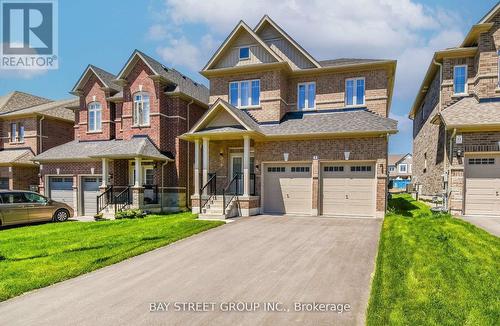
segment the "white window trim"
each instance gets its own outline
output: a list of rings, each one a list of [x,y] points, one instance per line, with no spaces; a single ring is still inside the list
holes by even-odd
[[[250,46],[241,46],[237,48],[239,60],[241,61],[244,60],[250,60],[251,56]],[[243,48],[248,48],[248,53],[249,51],[248,57],[241,57],[241,52],[239,51]]]
[[[408,167],[406,163],[402,164],[399,164],[398,167],[398,172],[401,173],[408,173]],[[405,171],[402,170],[401,167],[405,166],[403,167],[405,167]]]
[[[142,186],[146,185],[146,177],[145,179],[146,174],[146,170],[154,170],[155,167],[153,162],[144,160],[141,162],[142,174]],[[129,178],[128,182],[131,187],[135,184],[135,162],[133,161],[129,161]]]
[[[345,83],[344,93],[345,95],[345,106],[348,107],[362,107],[366,106],[366,82],[365,77],[355,77],[353,78],[346,78]],[[361,104],[356,104],[357,100],[357,80],[363,80],[364,82],[364,86],[363,103]],[[355,81],[354,82],[353,99],[353,104],[349,105],[347,103],[347,82],[351,80]]]
[[[458,96],[464,95],[468,95],[468,65],[466,64],[464,65],[455,65],[453,68],[453,87],[454,95],[460,95]],[[455,93],[455,72],[456,68],[460,68],[463,67],[465,68],[465,77],[464,92],[462,93]]]
[[[260,108],[261,104],[261,86],[260,79],[253,79],[249,80],[230,81],[228,86],[229,88],[228,96],[229,98],[229,103],[231,103],[231,84],[236,83],[238,83],[238,99],[236,107],[242,109]],[[250,103],[250,105],[246,106],[241,106],[241,83],[244,82],[249,82],[249,92],[248,103]],[[257,104],[252,105],[252,82],[254,81],[258,81],[259,83],[259,103]]]
[[[297,84],[297,110],[302,111],[315,110],[316,108],[316,82],[302,82]],[[305,106],[302,110],[299,106],[299,89],[301,85],[304,85],[305,87]],[[309,102],[308,95],[308,86],[310,85],[313,84],[315,89],[314,98],[314,105],[313,107],[309,107],[308,100]]]
[[[389,165],[389,172],[395,172],[396,171],[396,167],[391,165],[390,167]]]
[[[88,102],[87,109],[88,107],[87,120],[88,128],[88,132],[101,132],[102,130],[102,106],[100,102],[94,101],[89,103]],[[100,124],[98,127],[96,120],[96,114],[94,114],[94,119],[95,129],[91,129],[90,120],[90,112],[92,111],[95,113],[99,111],[100,113]],[[100,108],[98,109],[100,110],[94,109],[96,108],[91,109],[91,106],[94,104],[98,104]]]
[[[134,115],[136,114],[135,110],[136,111],[135,107],[136,103],[135,97],[139,95],[141,96],[142,110],[144,109],[144,95],[147,95],[149,99],[149,108],[148,119],[148,123],[143,123],[143,115],[141,111],[139,115],[137,118],[138,123],[133,123],[132,127],[149,127],[151,122],[151,97],[149,93],[144,91],[140,91],[133,94],[132,120],[133,122],[134,120]]]

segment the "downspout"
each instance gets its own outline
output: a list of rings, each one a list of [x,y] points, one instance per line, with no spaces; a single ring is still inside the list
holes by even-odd
[[[456,128],[454,128],[449,140],[449,155],[447,159],[451,159],[448,170],[444,173],[447,173],[446,178],[446,195],[445,197],[446,203],[445,207],[448,212],[449,210],[449,201],[448,199],[451,193],[449,190],[450,189],[449,185],[450,185],[451,174],[451,170],[453,157],[453,139],[455,138],[456,134]],[[446,136],[446,127],[445,129],[445,138]],[[445,141],[445,147],[446,145],[446,139]]]
[[[39,147],[38,151],[39,150],[37,154],[39,154],[43,152],[43,126],[42,122],[45,118],[46,117],[42,115],[42,116],[39,121],[39,138],[40,140]]]
[[[443,203],[444,208],[448,209],[448,192],[449,188],[448,175],[448,158],[449,157],[445,157],[444,161],[443,170],[443,180],[446,180],[445,185]],[[442,93],[443,71],[443,64],[438,62],[433,58],[433,64],[439,66],[439,95],[438,110],[438,114],[441,115],[442,109]],[[447,142],[447,135],[446,126],[445,124],[444,140],[443,144],[444,150],[443,152],[445,156],[447,156],[447,148],[446,150]]]
[[[163,213],[164,193],[164,167],[170,162],[168,161],[164,161],[166,162],[162,163],[161,172],[161,190],[160,194],[161,194],[160,198],[161,198],[160,208],[160,212]]]
[[[190,143],[191,142],[187,141],[187,174],[186,195],[186,208],[189,209],[191,208],[190,201],[190,172],[191,168],[190,163]],[[194,99],[191,99],[187,106],[187,133],[190,129],[190,106],[194,103]]]

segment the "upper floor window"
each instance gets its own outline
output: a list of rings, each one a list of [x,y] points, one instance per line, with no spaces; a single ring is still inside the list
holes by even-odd
[[[467,92],[467,65],[457,65],[459,66],[454,66],[454,94],[466,94]]]
[[[24,136],[25,132],[24,125],[21,123],[11,123],[11,127],[10,140],[12,143],[20,143],[24,142]]]
[[[399,173],[406,173],[407,171],[407,164],[400,164],[398,165],[399,171]]]
[[[93,102],[88,105],[88,130],[92,132],[101,131],[102,127],[102,108],[100,103],[98,102]]]
[[[389,172],[395,172],[396,169],[395,166],[391,166],[393,165],[389,166]]]
[[[241,108],[252,107],[256,107],[260,105],[260,80],[249,80],[243,81],[230,82],[229,90],[229,94],[230,102],[233,106]]]
[[[309,82],[305,83],[299,83],[298,86],[298,101],[297,105],[299,110],[308,109],[314,109],[315,107],[315,82]]]
[[[346,106],[356,106],[365,104],[365,78],[351,78],[346,80],[345,91],[345,102]]]
[[[245,60],[250,58],[250,48],[248,47],[243,47],[239,48],[239,59],[241,60]]]
[[[133,126],[148,126],[150,123],[150,98],[148,93],[144,92],[134,94],[133,118]]]

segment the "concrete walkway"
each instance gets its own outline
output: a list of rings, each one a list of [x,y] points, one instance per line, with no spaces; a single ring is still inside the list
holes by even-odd
[[[500,237],[500,216],[496,217],[473,216],[464,216],[460,218],[477,226],[498,237]]]
[[[94,272],[0,303],[0,325],[291,325],[364,325],[365,315],[382,219],[347,219],[299,217],[259,216],[240,219],[234,222]],[[350,310],[342,313],[303,311],[310,309],[334,309]],[[267,309],[284,310],[280,312],[266,312],[265,303],[270,303]],[[150,312],[153,303],[154,310],[169,308],[167,312]],[[198,312],[180,312],[175,309],[194,309]],[[295,303],[305,303],[297,306],[304,310],[295,313]],[[225,312],[229,310],[252,310],[245,312]],[[313,302],[339,305],[320,306]]]

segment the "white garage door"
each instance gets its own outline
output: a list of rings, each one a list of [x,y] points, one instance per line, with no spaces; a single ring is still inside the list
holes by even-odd
[[[375,169],[373,164],[359,163],[334,163],[330,164],[323,164],[321,167],[321,186],[320,190],[321,206],[321,214],[329,216],[375,217],[376,208],[376,190]]]
[[[54,200],[60,202],[64,202],[74,208],[73,197],[73,177],[49,177],[49,197]]]
[[[500,216],[500,155],[494,156],[466,157],[466,185],[465,190],[466,194],[465,211],[466,215]]]
[[[312,191],[311,164],[299,164],[285,163],[283,164],[266,164],[264,172],[264,198],[263,203],[265,213],[294,214],[303,214],[310,215],[312,210]]]
[[[97,196],[100,194],[99,189],[102,179],[99,177],[82,177],[83,201],[82,205],[83,211],[83,215],[90,216],[97,214]]]

